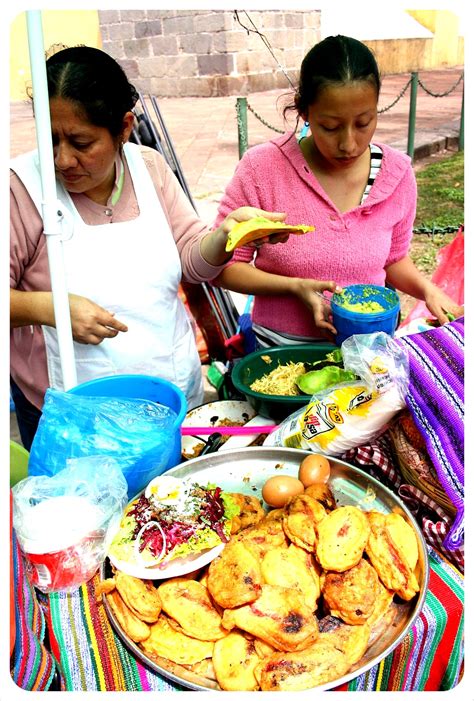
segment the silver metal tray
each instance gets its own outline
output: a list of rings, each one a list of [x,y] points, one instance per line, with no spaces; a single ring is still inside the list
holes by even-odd
[[[389,654],[402,640],[420,612],[426,596],[429,575],[428,558],[425,542],[416,521],[400,499],[380,482],[356,467],[329,456],[331,467],[330,485],[338,505],[356,505],[365,510],[377,510],[384,513],[397,512],[411,524],[417,536],[419,549],[419,558],[416,574],[420,587],[418,595],[409,602],[402,602],[392,606],[392,617],[373,633],[368,648],[360,661],[344,676],[325,685],[319,686],[318,690],[330,689],[349,681],[373,667]],[[270,477],[276,474],[286,474],[297,476],[299,466],[303,458],[308,452],[297,449],[269,447],[249,447],[223,453],[216,453],[192,459],[170,470],[166,473],[182,479],[193,474],[201,484],[214,483],[226,490],[240,492],[260,497],[263,484]],[[103,602],[112,625],[123,642],[145,665],[170,680],[186,688],[196,690],[221,690],[216,682],[198,675],[186,668],[163,658],[151,658],[123,632],[103,595]],[[110,566],[107,560],[101,567],[101,577],[106,578],[110,573]]]

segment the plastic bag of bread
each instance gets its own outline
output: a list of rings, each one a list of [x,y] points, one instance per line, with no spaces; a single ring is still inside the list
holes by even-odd
[[[336,456],[352,448],[369,442],[380,434],[395,415],[406,406],[405,400],[409,378],[409,364],[407,352],[386,333],[352,335],[341,344],[344,368],[354,373],[359,379],[335,385],[312,396],[308,404],[288,416],[267,439],[265,445],[299,448]]]

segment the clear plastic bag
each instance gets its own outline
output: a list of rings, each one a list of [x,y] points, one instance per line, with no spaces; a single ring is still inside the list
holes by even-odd
[[[52,477],[44,475],[25,478],[13,487],[13,524],[21,549],[25,556],[27,573],[33,585],[45,593],[63,590],[72,591],[93,576],[104,559],[111,541],[119,526],[127,499],[127,484],[119,465],[112,459],[100,456],[67,460],[67,465],[62,471]]]
[[[168,407],[147,400],[123,398],[85,396],[49,389],[46,393],[42,416],[31,448],[28,469],[28,475],[54,475],[64,468],[69,458],[103,455],[113,457],[120,466],[128,484],[128,495],[131,499],[154,477],[168,467],[175,443],[170,439],[177,414]]]
[[[348,338],[341,345],[344,369],[353,372],[360,380],[341,383],[313,395],[307,406],[294,412],[282,422],[264,444],[305,449],[337,456],[350,449],[368,442],[380,434],[395,415],[406,406],[405,401],[409,380],[409,362],[407,352],[386,333],[380,333],[355,335]]]

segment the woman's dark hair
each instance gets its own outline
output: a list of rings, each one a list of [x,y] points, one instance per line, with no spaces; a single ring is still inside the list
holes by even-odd
[[[48,89],[50,99],[57,97],[73,101],[82,109],[89,121],[96,126],[107,128],[115,139],[122,131],[124,114],[133,108],[138,98],[135,88],[129,82],[121,66],[105,52],[95,48],[84,46],[77,46],[61,50],[49,57],[46,62]]]
[[[288,105],[284,111],[291,110],[296,110],[299,115],[305,114],[310,106],[315,102],[322,89],[330,85],[342,85],[356,81],[366,81],[372,83],[376,91],[377,99],[380,93],[381,81],[378,66],[372,51],[363,43],[353,38],[341,35],[328,37],[314,46],[306,55],[302,61],[298,88],[293,104]]]

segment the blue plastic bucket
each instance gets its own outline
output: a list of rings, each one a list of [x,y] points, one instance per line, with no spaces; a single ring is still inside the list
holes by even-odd
[[[187,411],[187,400],[182,390],[172,383],[160,378],[146,375],[134,374],[103,377],[78,385],[70,389],[69,393],[78,394],[84,396],[107,397],[113,397],[148,400],[168,407],[174,411],[177,415],[170,432],[169,439],[172,444],[171,454],[165,462],[160,462],[159,456],[156,456],[156,471],[154,476],[162,473],[181,462],[181,427]],[[133,484],[128,480],[130,494],[134,495],[144,487],[140,486],[137,490],[133,485],[140,485],[143,481],[140,476],[140,467],[137,465],[137,470],[133,475]]]
[[[349,286],[344,288],[342,293],[334,294],[331,301],[331,308],[334,325],[337,331],[336,344],[340,345],[348,337],[355,334],[368,334],[378,332],[384,332],[389,335],[393,335],[397,326],[400,309],[400,300],[395,290],[381,286],[362,284]],[[357,310],[350,308],[358,304],[364,308]],[[383,308],[371,311],[370,306]]]

